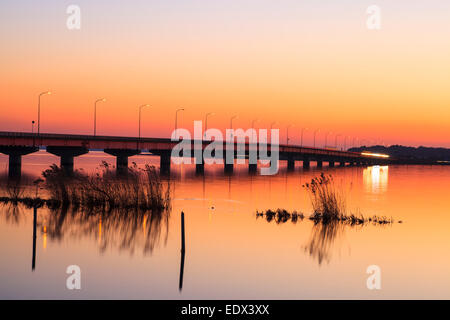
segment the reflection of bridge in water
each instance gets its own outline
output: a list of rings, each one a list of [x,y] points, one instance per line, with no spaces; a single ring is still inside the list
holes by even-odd
[[[160,158],[160,169],[162,174],[169,174],[170,170],[172,149],[180,142],[162,138],[145,138],[59,134],[41,134],[10,132],[0,132],[0,152],[9,155],[9,177],[17,177],[21,176],[21,160],[23,156],[37,151],[41,148],[45,148],[47,152],[60,157],[60,165],[69,173],[73,172],[74,158],[87,153],[91,150],[102,150],[106,153],[116,157],[117,173],[125,173],[128,166],[128,157],[147,152]],[[279,160],[286,161],[288,170],[294,170],[296,161],[302,161],[303,168],[309,168],[311,162],[316,162],[317,167],[321,168],[324,162],[328,163],[329,167],[333,167],[338,162],[340,166],[353,165],[364,165],[385,164],[392,163],[392,159],[369,154],[345,151],[289,145],[276,145],[267,144],[267,155],[277,149],[279,153]],[[246,143],[234,142],[233,147],[233,159],[238,159],[241,155],[238,150],[242,149],[244,157],[248,159],[251,152],[257,152],[257,160],[270,160],[270,157],[261,156],[262,152],[259,145]],[[188,140],[191,144],[191,154],[183,154],[184,157],[195,158],[196,171],[200,173],[204,171],[205,158],[202,152],[196,154],[194,150],[197,145],[194,140]],[[224,162],[224,173],[232,173],[234,164]],[[257,163],[249,163],[249,172],[254,174],[257,170]],[[211,141],[196,141],[204,149]],[[227,143],[223,142],[223,150],[227,149]]]

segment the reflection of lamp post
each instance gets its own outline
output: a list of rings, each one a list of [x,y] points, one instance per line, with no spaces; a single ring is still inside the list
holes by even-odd
[[[205,116],[205,131],[204,136],[206,139],[207,124],[208,116],[214,115],[216,113],[212,112],[209,112],[211,113],[207,113]]]
[[[177,135],[177,127],[178,117],[178,113],[179,111],[183,111],[185,110],[184,108],[180,108],[176,110],[175,115],[175,135]]]
[[[45,91],[47,92],[43,92],[39,94],[38,99],[38,136],[40,133],[40,104],[41,96],[43,95],[47,95],[47,94],[49,95],[53,93],[50,91]]]
[[[316,145],[316,136],[319,131],[320,133],[320,129],[318,129],[314,131],[314,139],[313,146],[315,149]]]
[[[307,132],[308,128],[302,128],[301,131],[301,140],[300,145],[302,148],[303,144],[303,139],[304,131],[306,130]]]
[[[106,100],[105,98],[101,98],[101,99],[96,100],[94,104],[94,136],[96,136],[96,115],[97,103],[100,102],[105,102]]]
[[[141,111],[143,107],[150,107],[150,105],[148,104],[144,105],[141,105],[139,108],[139,122],[138,126],[139,126],[138,133],[138,137],[140,140],[141,134]]]

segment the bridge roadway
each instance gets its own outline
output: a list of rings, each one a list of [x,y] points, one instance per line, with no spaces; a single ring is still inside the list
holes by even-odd
[[[47,152],[60,157],[60,164],[69,174],[73,172],[74,157],[85,154],[92,150],[102,150],[106,153],[116,157],[116,166],[118,174],[126,173],[128,166],[128,157],[136,155],[146,151],[160,157],[160,169],[162,174],[170,174],[171,154],[172,150],[179,142],[164,138],[148,138],[103,136],[43,133],[39,134],[16,132],[0,132],[0,152],[9,155],[9,177],[21,177],[21,160],[23,156],[37,151],[41,148],[45,148]],[[303,168],[309,168],[311,161],[315,161],[320,169],[326,161],[331,168],[338,162],[340,166],[351,165],[363,165],[386,164],[391,163],[394,159],[381,157],[374,155],[330,149],[305,147],[279,144],[278,148],[279,152],[279,160],[287,161],[289,171],[295,168],[295,161],[302,161]],[[246,142],[244,147],[246,159],[249,155],[249,150],[260,147]],[[200,174],[204,170],[204,157],[196,162],[196,169]],[[230,174],[233,170],[233,164],[228,164],[224,162],[224,171]],[[249,163],[249,172],[253,173],[257,171],[257,164]],[[234,159],[240,157],[237,152],[238,142],[234,143]],[[269,156],[274,146],[268,144],[267,148]],[[203,150],[211,141],[202,141]],[[259,160],[264,159],[257,148]],[[191,150],[194,150],[194,140],[191,140]],[[193,151],[190,155],[183,155],[191,158],[195,156]],[[225,154],[225,141],[224,143],[224,156]]]

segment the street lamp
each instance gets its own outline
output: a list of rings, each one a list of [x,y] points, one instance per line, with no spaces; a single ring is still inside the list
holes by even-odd
[[[307,132],[308,128],[302,128],[301,131],[301,141],[300,145],[302,148],[303,144],[303,139],[304,131],[306,130]]]
[[[343,151],[347,151],[347,147],[346,149],[347,143],[347,139],[351,137],[349,136],[345,136],[344,139],[344,144]]]
[[[139,121],[138,128],[139,126],[138,131],[138,137],[140,140],[141,134],[141,112],[142,108],[146,107],[150,107],[150,105],[148,104],[144,104],[146,105],[141,105],[139,108]]]
[[[257,139],[255,139],[256,131],[255,129],[254,131],[255,127],[255,123],[259,121],[259,119],[254,119],[252,122],[252,127],[251,125],[252,132],[253,142],[256,142]]]
[[[289,128],[293,125],[288,125],[286,129],[287,131],[286,141],[286,145],[289,145]]]
[[[341,134],[337,134],[335,138],[335,147],[337,150],[338,137],[343,136]]]
[[[233,130],[233,120],[239,117],[237,116],[239,115],[235,115],[231,117],[230,120],[230,129]],[[233,135],[231,131],[230,136],[230,140],[234,139],[233,138]]]
[[[207,124],[208,116],[211,116],[216,114],[213,112],[209,112],[211,113],[207,113],[205,116],[205,131],[204,136],[206,139]]]
[[[100,102],[104,102],[107,100],[104,98],[100,98],[102,99],[97,99],[94,104],[94,136],[96,136],[96,115],[97,103]]]
[[[276,121],[274,122],[272,122],[270,128],[272,131],[273,126],[279,123]]]
[[[315,149],[316,145],[316,136],[319,131],[320,133],[320,129],[318,129],[314,131],[314,141],[313,146]]]
[[[178,117],[178,113],[179,111],[183,111],[186,109],[182,108],[180,108],[176,110],[175,115],[175,136],[177,133],[177,127]]]
[[[31,123],[32,123],[32,135],[34,132],[34,126],[35,122],[33,119]]]
[[[39,94],[38,99],[38,136],[40,133],[40,104],[41,96],[46,95],[50,95],[53,93],[50,91],[45,91],[47,92],[43,92]]]
[[[272,129],[274,125],[278,123],[279,122],[275,121],[271,123],[270,130],[270,136],[272,139]]]
[[[326,148],[327,147],[328,135],[333,133],[331,132],[327,132],[325,136],[325,143],[324,148]]]

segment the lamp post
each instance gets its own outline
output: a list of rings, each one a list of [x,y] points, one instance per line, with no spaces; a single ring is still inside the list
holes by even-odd
[[[344,138],[344,142],[343,151],[346,151],[347,150],[346,145],[347,147],[347,138],[350,138],[350,136],[345,136]]]
[[[337,150],[338,138],[343,135],[340,134],[337,134],[335,137],[335,147]]]
[[[303,139],[304,131],[306,130],[307,132],[308,128],[302,128],[301,131],[301,138],[300,145],[302,148],[303,144]]]
[[[320,129],[318,129],[314,131],[314,139],[313,146],[315,149],[316,145],[316,136],[319,131],[320,133]]]
[[[331,132],[327,132],[325,136],[325,143],[324,148],[326,148],[327,147],[328,135],[333,133]]]
[[[235,115],[231,117],[230,120],[230,129],[233,130],[233,120],[239,117],[237,116],[239,115]],[[230,140],[231,140],[233,139],[233,135],[231,131],[230,136]],[[233,141],[231,141],[229,141],[231,142]]]
[[[97,99],[94,104],[94,136],[96,136],[96,117],[97,103],[100,102],[104,102],[107,100],[104,98],[100,98],[102,99]]]
[[[144,104],[146,105],[141,105],[139,108],[139,115],[138,132],[138,137],[140,140],[141,136],[141,112],[142,108],[146,107],[150,107],[150,105],[148,104]]]
[[[286,141],[286,145],[289,145],[289,128],[293,125],[288,125],[286,129],[287,131]]]
[[[255,127],[255,123],[259,121],[259,119],[254,119],[252,122],[252,123],[251,127],[252,131],[253,142],[256,142],[257,139],[255,139],[256,131],[255,129],[254,131]]]
[[[205,131],[204,136],[206,139],[207,124],[208,116],[211,116],[215,114],[214,112],[209,112],[211,113],[207,113],[205,116]]]
[[[32,134],[34,134],[34,126],[35,122],[33,119],[31,123],[32,123]]]
[[[39,94],[38,99],[38,136],[40,133],[40,112],[41,96],[46,95],[50,95],[53,93],[50,91],[45,91],[47,92],[43,92]]]
[[[175,115],[175,136],[177,133],[177,128],[178,116],[178,112],[186,110],[184,108],[180,108],[176,110]]]
[[[275,121],[271,123],[270,130],[270,137],[273,138],[271,137],[272,133],[272,129],[274,125],[278,123],[279,122]]]

